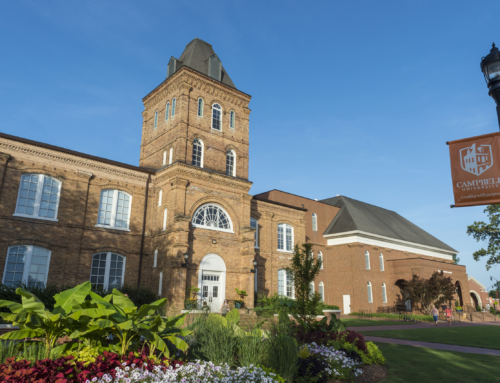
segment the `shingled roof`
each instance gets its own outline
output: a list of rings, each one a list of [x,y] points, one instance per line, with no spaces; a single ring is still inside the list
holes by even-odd
[[[456,252],[457,251],[409,221],[395,212],[372,205],[343,196],[334,197],[320,201],[340,208],[340,210],[325,231],[323,235],[343,233],[353,231],[360,231],[414,243],[446,250]]]

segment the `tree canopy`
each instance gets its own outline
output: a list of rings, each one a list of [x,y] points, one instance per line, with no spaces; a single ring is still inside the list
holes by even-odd
[[[472,236],[477,241],[487,241],[488,243],[487,249],[482,248],[479,250],[474,252],[473,255],[474,260],[478,261],[483,257],[489,257],[486,263],[486,269],[490,270],[493,265],[500,263],[500,204],[496,204],[492,205],[488,205],[484,211],[488,215],[489,223],[481,222],[475,222],[467,227],[467,234]]]

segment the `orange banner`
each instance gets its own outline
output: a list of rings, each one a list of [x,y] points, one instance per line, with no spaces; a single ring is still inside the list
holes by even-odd
[[[500,203],[500,132],[490,134],[463,139],[449,142],[449,146],[453,189],[456,207],[466,206],[485,205]]]

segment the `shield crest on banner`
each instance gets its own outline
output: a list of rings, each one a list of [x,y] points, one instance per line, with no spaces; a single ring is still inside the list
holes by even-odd
[[[460,155],[461,165],[462,169],[474,175],[479,176],[487,170],[492,167],[493,163],[493,159],[491,145],[480,145],[476,147],[475,143],[470,146],[471,147],[464,148],[460,150]]]

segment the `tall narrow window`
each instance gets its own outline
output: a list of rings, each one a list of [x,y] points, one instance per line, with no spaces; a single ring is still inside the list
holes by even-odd
[[[162,287],[163,277],[163,273],[162,270],[159,274],[159,283],[158,296],[161,296],[162,294]]]
[[[259,235],[258,230],[258,222],[256,219],[252,218],[251,217],[250,224],[251,227],[256,229],[256,230],[254,234],[254,240],[255,238],[254,246],[255,248],[259,248],[258,241]]]
[[[313,231],[317,231],[317,216],[314,212],[312,215],[312,229]]]
[[[368,280],[367,285],[368,302],[369,303],[373,303],[372,288],[372,286],[370,282]]]
[[[91,271],[90,282],[95,286],[101,286],[105,289],[121,288],[124,281],[125,263],[126,259],[124,256],[110,252],[101,252],[93,255]]]
[[[236,158],[234,150],[230,149],[229,149],[226,154],[226,175],[233,176],[235,176],[236,170],[235,164],[236,160]]]
[[[384,261],[383,254],[381,254],[379,255],[380,267],[380,271],[384,271],[385,270],[384,267]]]
[[[309,294],[310,299],[312,299],[313,296],[315,291],[314,290],[314,282],[311,282],[309,286],[310,291]]]
[[[160,189],[159,193],[158,202],[158,206],[161,206],[162,204],[162,189]]]
[[[382,283],[382,293],[383,303],[387,303],[387,298],[386,287],[385,283]]]
[[[176,102],[176,98],[174,98],[172,102],[172,111],[171,116],[174,117],[175,115]]]
[[[325,299],[324,290],[324,283],[321,281],[319,284],[319,293],[321,297],[321,299],[324,303]]]
[[[235,127],[235,113],[234,111],[230,111],[230,128],[234,129]]]
[[[196,138],[193,142],[193,148],[192,163],[194,166],[203,167],[203,141],[198,138]]]
[[[221,130],[222,122],[222,109],[220,105],[218,104],[213,104],[212,109],[212,129],[220,131]]]
[[[167,208],[164,209],[163,220],[163,231],[165,231],[167,227]]]
[[[119,229],[129,229],[130,213],[130,209],[132,197],[127,193],[117,190],[107,189],[109,190],[102,190],[101,194],[97,226]]]
[[[285,224],[279,224],[278,227],[278,250],[292,252],[293,250],[293,228],[291,225]]]
[[[323,269],[323,259],[322,252],[320,251],[318,251],[318,260],[321,261],[321,265],[320,269]]]
[[[158,119],[158,111],[155,112],[154,121],[154,129],[158,128],[157,127]]]
[[[15,213],[14,215],[41,219],[56,220],[57,216],[61,187],[61,182],[50,176],[39,174],[22,174],[21,179]]]
[[[159,249],[155,249],[154,254],[153,264],[153,268],[156,268],[157,266],[158,250]]]
[[[278,269],[278,294],[281,296],[285,296],[293,299],[295,298],[294,293],[294,288],[291,274],[289,273],[284,269],[280,269],[279,271]]]
[[[165,120],[166,122],[169,118],[170,107],[170,103],[167,103],[165,113]]]
[[[16,286],[21,283],[25,283],[31,286],[36,286],[41,287],[46,284],[50,261],[51,251],[47,249],[30,245],[23,245],[21,246],[13,246],[9,247],[3,277],[3,284],[11,286]]]
[[[204,102],[202,98],[199,98],[198,101],[198,117],[203,117],[203,110]]]
[[[173,160],[173,147],[171,147],[169,151],[169,165],[172,164]]]
[[[369,253],[367,250],[365,253],[365,266],[368,271],[370,268],[370,258]]]
[[[166,163],[167,151],[164,151],[163,154],[163,160],[162,165],[166,165]]]

